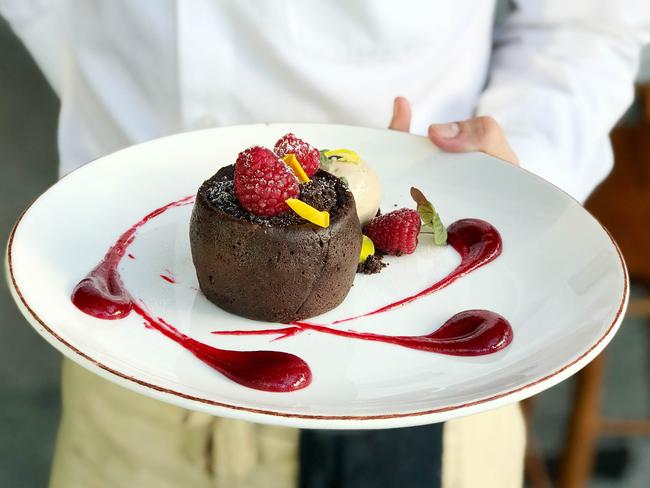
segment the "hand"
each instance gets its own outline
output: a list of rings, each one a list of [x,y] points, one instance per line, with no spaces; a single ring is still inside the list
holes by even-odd
[[[464,121],[430,125],[428,131],[428,137],[440,149],[447,152],[465,152],[480,151],[511,163],[518,166],[518,159],[509,145],[503,132],[499,125],[492,117],[481,116]],[[411,109],[409,101],[402,97],[397,97],[394,102],[393,116],[389,128],[409,133],[411,120]]]

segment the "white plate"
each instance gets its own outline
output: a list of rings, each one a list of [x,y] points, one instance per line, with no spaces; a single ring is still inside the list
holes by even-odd
[[[534,395],[570,376],[594,358],[609,342],[619,326],[629,295],[625,265],[615,244],[601,225],[570,197],[534,175],[481,153],[454,155],[437,152],[427,139],[398,132],[334,125],[272,124],[232,127],[180,134],[126,149],[93,162],[67,176],[36,200],[16,224],[8,245],[9,280],[16,302],[35,329],[64,355],[101,376],[140,393],[187,408],[246,420],[307,428],[382,428],[426,424],[482,411]],[[81,313],[69,300],[74,285],[97,263],[122,232],[155,208],[195,192],[200,183],[223,165],[232,162],[241,149],[256,144],[271,146],[277,138],[290,130],[319,147],[347,147],[357,150],[378,171],[384,190],[381,207],[413,206],[407,190],[416,184],[433,200],[446,223],[472,216],[489,221],[501,232],[504,244],[502,256],[443,290],[400,309],[340,326],[378,333],[410,336],[428,333],[460,310],[482,308],[505,315],[514,328],[513,344],[498,353],[480,357],[443,356],[389,345],[309,332],[271,343],[272,336],[214,336],[211,330],[269,327],[221,311],[196,291],[197,283],[189,252],[188,223],[191,205],[172,209],[142,227],[129,250],[137,259],[123,259],[119,268],[130,292],[191,337],[214,346],[242,350],[267,349],[296,353],[310,364],[314,380],[308,388],[289,393],[260,392],[233,383],[157,332],[144,327],[141,318],[133,313],[124,320],[102,321]],[[390,259],[390,266],[377,276],[359,276],[342,306],[313,321],[324,323],[372,309],[426,287],[452,270],[459,258],[452,249],[435,247],[424,240],[413,255]],[[176,283],[171,285],[159,276],[173,271]]]

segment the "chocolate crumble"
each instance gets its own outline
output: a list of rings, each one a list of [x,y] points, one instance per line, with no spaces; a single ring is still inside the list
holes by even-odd
[[[336,185],[335,180],[327,178],[318,177],[314,177],[310,182],[300,185],[300,194],[299,199],[319,210],[330,210],[336,205],[337,201]]]
[[[383,262],[383,254],[377,253],[375,255],[371,255],[367,257],[364,263],[359,263],[357,269],[357,273],[365,274],[367,275],[379,273],[388,264]]]

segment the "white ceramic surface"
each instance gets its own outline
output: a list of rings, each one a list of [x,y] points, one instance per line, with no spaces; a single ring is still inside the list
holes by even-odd
[[[261,124],[185,133],[132,147],[93,162],[62,179],[33,203],[16,225],[8,247],[8,278],[18,305],[34,328],[63,354],[101,376],[143,394],[191,409],[260,422],[311,428],[386,428],[437,422],[521,400],[562,381],[589,362],[609,342],[619,326],[627,301],[627,274],[618,249],[599,223],[567,195],[530,173],[483,154],[450,155],[436,151],[427,139],[398,132],[342,126],[295,124]],[[135,313],[120,321],[101,321],[81,313],[69,300],[74,285],[99,261],[118,235],[153,209],[194,192],[218,167],[232,162],[241,149],[254,144],[270,145],[289,130],[320,147],[350,147],[372,163],[382,180],[384,212],[403,205],[412,206],[408,191],[415,184],[431,198],[447,225],[458,218],[475,217],[489,221],[500,230],[505,245],[500,258],[441,291],[398,310],[340,325],[358,330],[397,335],[427,334],[462,309],[485,308],[502,314],[513,324],[514,340],[506,350],[484,357],[449,357],[382,344],[308,332],[272,343],[272,336],[211,336],[213,329],[269,327],[221,311],[196,291],[197,283],[189,252],[188,225],[191,206],[172,209],[144,226],[130,249],[137,259],[123,259],[120,268],[125,284],[134,296],[143,300],[158,314],[197,340],[219,347],[246,350],[263,348],[293,352],[307,360],[313,370],[313,384],[292,394],[260,392],[233,383],[154,330],[147,329]],[[379,275],[359,276],[342,306],[313,321],[321,323],[367,311],[426,287],[452,270],[459,258],[451,248],[438,248],[424,238],[414,255],[389,259],[390,265]],[[170,285],[159,277],[168,268],[178,283]]]

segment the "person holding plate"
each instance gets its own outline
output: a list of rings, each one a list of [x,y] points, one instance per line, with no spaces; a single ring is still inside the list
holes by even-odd
[[[434,145],[451,152],[482,151],[535,172],[582,202],[611,169],[612,157],[608,133],[631,101],[641,45],[649,40],[650,5],[644,0],[514,0],[514,10],[494,29],[494,3],[471,0],[405,3],[333,0],[329,2],[192,0],[145,2],[86,0],[0,0],[0,9],[34,57],[62,101],[59,128],[60,175],[118,149],[164,135],[201,128],[268,121],[325,122],[380,127],[390,120],[391,129],[428,135]],[[525,434],[524,423],[517,405],[433,426],[366,433],[300,432],[294,429],[255,424],[188,411],[128,391],[63,360],[63,413],[51,479],[51,487],[127,486],[260,487],[394,486],[521,487]]]

